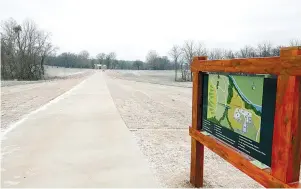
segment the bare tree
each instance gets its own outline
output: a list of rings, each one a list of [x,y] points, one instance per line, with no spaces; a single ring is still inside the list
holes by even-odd
[[[117,68],[119,63],[117,59],[116,61],[115,57],[114,60],[113,58],[111,62],[112,66],[112,69],[116,69]]]
[[[192,73],[189,68],[190,67],[194,57],[197,56],[206,56],[207,54],[207,50],[203,44],[203,43],[200,42],[196,43],[196,42],[191,40],[187,40],[186,42],[185,40],[183,47],[181,48],[183,56],[184,64],[183,69],[188,69],[186,70],[182,70],[182,75],[186,75],[187,74],[184,74],[190,72],[190,80],[192,80]],[[185,80],[188,80],[186,77]]]
[[[272,48],[272,53],[271,51],[272,55],[273,56],[280,56],[280,50],[283,46],[280,45]]]
[[[227,59],[232,59],[236,58],[235,53],[231,50],[224,50],[224,58]]]
[[[104,53],[100,53],[96,55],[96,57],[98,61],[99,64],[104,64],[104,61],[106,57],[106,54]]]
[[[188,75],[189,66],[186,62],[183,57],[180,57],[179,62],[179,64],[181,72],[181,81],[187,81]]]
[[[113,69],[114,68],[113,65],[114,67],[113,63],[116,58],[116,53],[114,52],[109,53],[107,56],[106,54],[105,61],[108,69]]]
[[[257,55],[260,57],[267,57],[272,56],[272,46],[270,42],[263,42],[257,45]]]
[[[2,67],[1,72],[1,77],[5,79],[13,79],[32,80],[41,79],[44,74],[44,65],[46,58],[50,55],[56,50],[50,42],[50,34],[38,29],[37,25],[33,21],[29,20],[25,20],[22,25],[18,25],[16,21],[12,19],[3,22],[1,26],[1,47],[2,45],[1,54]]]
[[[207,56],[208,53],[206,48],[204,44],[200,42],[195,46],[195,55],[193,56]]]
[[[174,45],[170,51],[169,54],[172,59],[174,63],[175,73],[175,81],[177,80],[177,76],[178,64],[179,59],[182,53],[181,48],[179,46],[175,45]]]
[[[143,64],[143,62],[139,60],[137,60],[133,62],[133,67],[137,68],[139,70],[142,68]]]
[[[191,65],[193,58],[196,54],[196,45],[194,41],[188,40],[189,41],[185,41],[184,44],[182,48],[183,58],[185,62],[183,69],[188,69],[186,70],[182,70],[183,73],[188,72],[189,66]],[[192,71],[190,74],[190,80],[192,80]],[[184,79],[187,80],[187,78]]]
[[[294,39],[290,40],[289,46],[301,46],[301,40],[299,39]]]
[[[208,59],[212,60],[223,59],[224,59],[225,51],[225,50],[218,48],[213,48],[215,49],[211,49],[208,54]]]
[[[249,46],[246,46],[242,48],[236,53],[236,56],[239,58],[246,58],[257,57],[256,51],[253,47]]]
[[[83,68],[89,67],[90,66],[89,53],[88,51],[84,50],[82,50],[78,55],[80,63],[80,67]]]
[[[147,55],[146,58],[146,62],[149,66],[150,68],[155,70],[159,69],[159,60],[158,62],[159,57],[158,53],[156,51],[152,50],[150,50]]]
[[[79,55],[81,58],[85,59],[89,59],[89,52],[85,50],[84,50],[80,52]]]
[[[6,21],[1,23],[1,73],[1,77],[5,79],[11,79],[15,78],[19,69],[17,68],[21,65],[18,65],[16,61],[17,53],[15,49],[16,47],[16,33],[22,30],[20,25],[19,27],[17,23],[14,19],[10,18],[10,19]]]

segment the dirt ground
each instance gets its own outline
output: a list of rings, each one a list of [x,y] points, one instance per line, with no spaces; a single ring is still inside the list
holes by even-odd
[[[36,81],[1,81],[1,131],[4,131],[10,124],[19,120],[23,116],[45,104],[63,93],[67,91],[90,75],[91,75],[93,71],[86,71],[76,74],[67,74],[59,79],[55,79]]]
[[[192,187],[189,182],[190,160],[190,137],[188,133],[188,127],[191,123],[192,91],[189,87],[165,85],[166,79],[159,73],[149,72],[145,75],[140,72],[138,83],[136,74],[129,75],[129,72],[117,71],[107,71],[107,84],[116,105],[124,121],[135,137],[142,151],[150,163],[154,171],[157,178],[164,187]],[[204,187],[229,187],[255,188],[263,187],[206,148],[205,155]],[[157,84],[148,81],[150,77],[155,78]],[[187,86],[191,85],[191,83],[186,83]]]
[[[190,137],[188,133],[188,128],[191,123],[192,90],[190,82],[183,83],[173,82],[173,71],[131,71],[107,70],[105,73],[106,83],[116,106],[125,123],[132,133],[145,157],[149,162],[156,177],[160,182],[163,187],[192,187],[189,182],[190,160]],[[10,124],[18,120],[28,113],[34,110],[68,90],[77,84],[93,72],[93,71],[82,74],[77,74],[62,79],[48,80],[35,83],[21,82],[15,81],[1,87],[1,129],[4,130]],[[209,150],[205,148],[205,158],[204,187],[225,187],[256,188],[263,187]]]
[[[192,83],[190,82],[175,82],[175,77],[174,79],[175,71],[173,70],[117,70],[111,71],[113,70],[108,70],[107,73],[115,72],[114,73],[114,74],[109,75],[113,78],[118,78],[124,80],[128,80],[146,83],[150,83],[155,84],[170,86],[178,86],[188,88],[192,88]],[[177,76],[178,74],[178,80],[180,77],[180,73],[178,70]]]

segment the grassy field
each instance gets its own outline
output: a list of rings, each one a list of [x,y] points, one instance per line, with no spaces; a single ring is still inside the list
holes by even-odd
[[[217,97],[216,99],[217,95],[216,93],[215,86],[210,82],[209,81],[208,90],[208,103],[207,118],[210,118],[216,116],[215,113],[216,115],[217,103]]]
[[[209,75],[209,83],[213,83],[212,84],[214,88],[212,88],[216,91],[215,94],[217,95],[216,100],[217,105],[215,115],[218,120],[220,120],[222,117],[225,111],[225,105],[227,104],[228,90],[229,81],[227,77],[222,75],[218,76],[218,75],[211,74],[213,75]],[[218,85],[218,89],[217,87]]]
[[[233,77],[235,80],[240,89],[249,100],[253,103],[260,106],[262,105],[263,84],[264,77],[255,77],[237,76],[233,76]],[[252,86],[255,86],[253,89]]]

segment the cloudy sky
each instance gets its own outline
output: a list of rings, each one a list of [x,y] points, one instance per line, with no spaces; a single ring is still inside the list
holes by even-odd
[[[0,21],[12,17],[20,23],[25,19],[32,19],[43,29],[52,33],[52,41],[59,49],[58,53],[68,51],[77,53],[82,50],[88,50],[93,57],[100,52],[107,53],[111,51],[117,52],[117,59],[139,59],[144,60],[148,50],[155,50],[161,55],[166,55],[170,48],[175,44],[181,45],[185,40],[195,40],[202,41],[209,48],[229,48],[234,50],[247,44],[254,45],[263,41],[269,41],[275,44],[286,44],[292,39],[301,39],[301,0],[185,0],[84,0],[80,1],[72,0],[0,0]]]

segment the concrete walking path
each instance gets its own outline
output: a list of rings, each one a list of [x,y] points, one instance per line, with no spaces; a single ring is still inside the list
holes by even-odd
[[[16,128],[5,134],[2,139],[1,166],[1,187],[38,187],[42,188],[51,187],[69,188],[74,187],[160,187],[148,166],[147,162],[144,158],[128,129],[121,118],[115,106],[105,82],[104,77],[102,72],[97,72],[82,83],[76,86],[73,90],[62,96],[60,100],[48,105],[24,120],[19,122]]]

